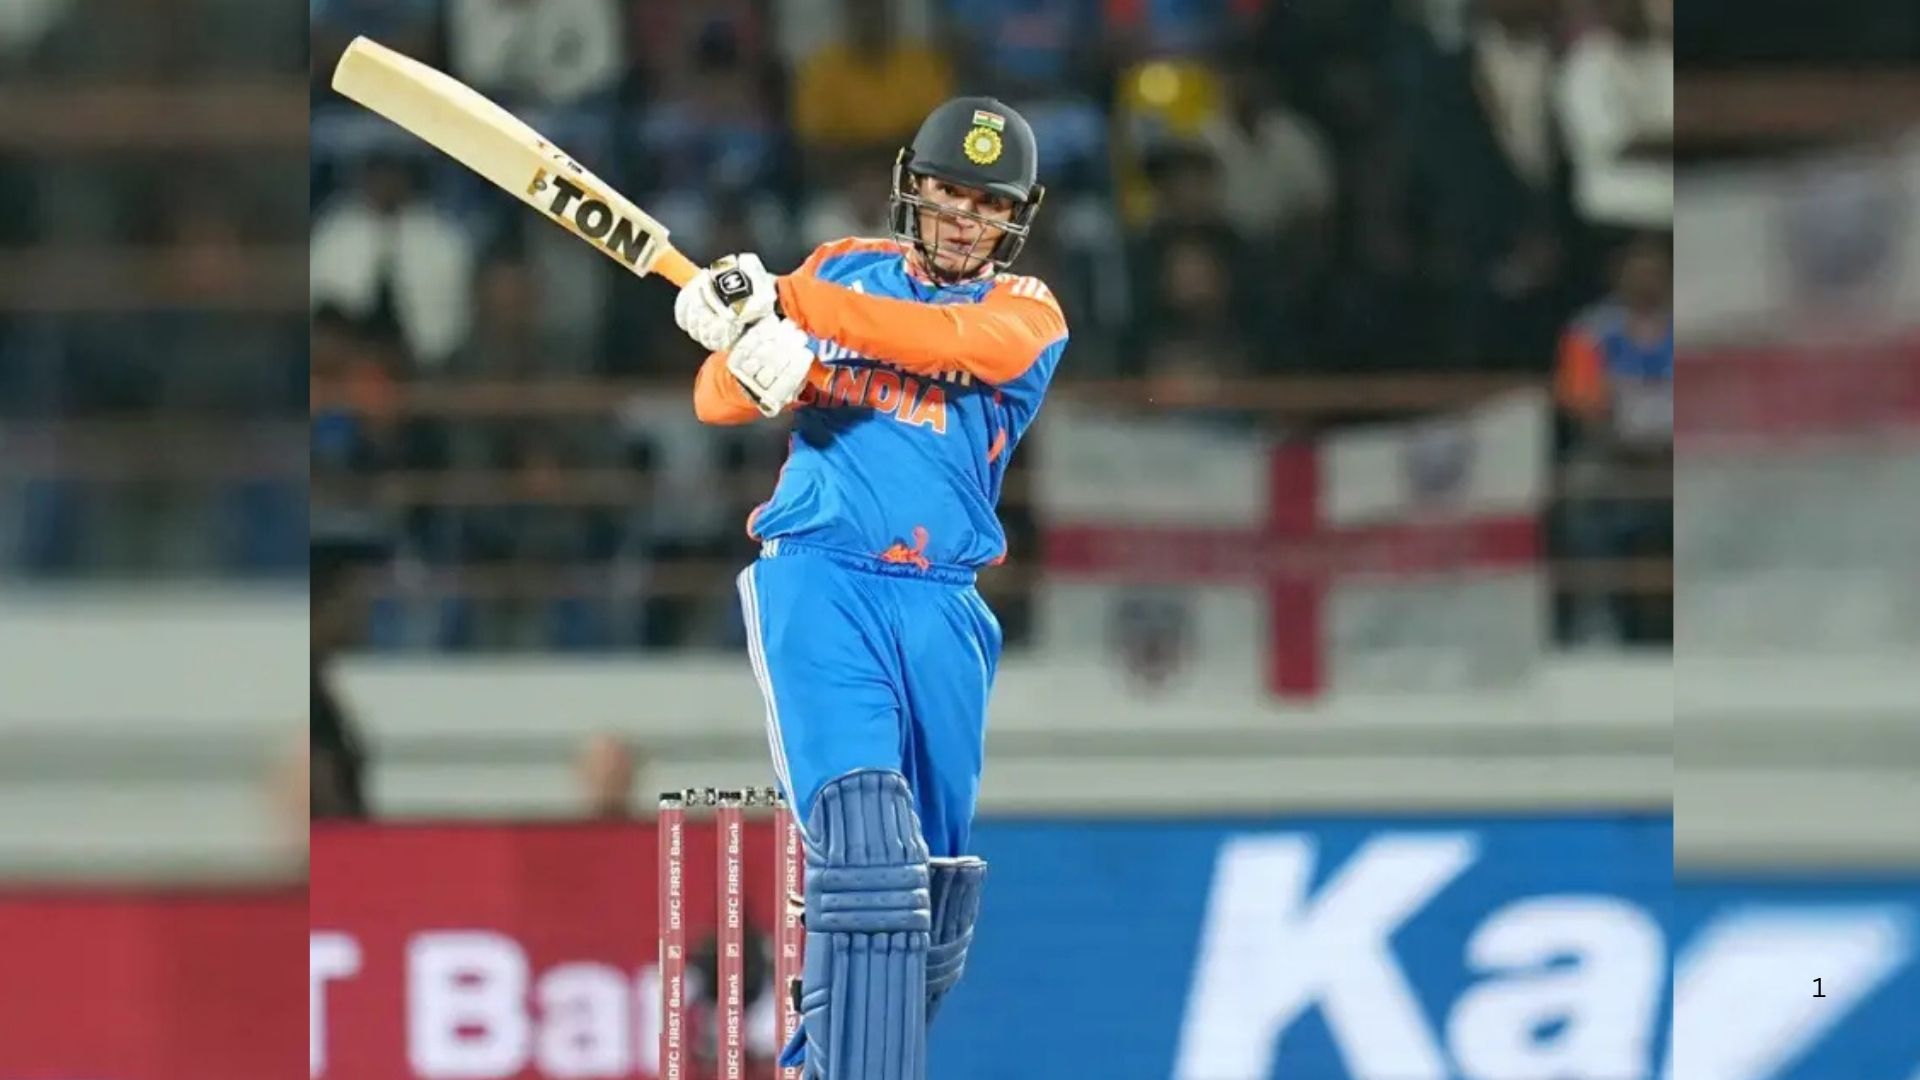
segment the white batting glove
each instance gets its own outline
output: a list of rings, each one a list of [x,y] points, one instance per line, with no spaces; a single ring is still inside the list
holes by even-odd
[[[721,351],[730,348],[747,328],[765,319],[773,313],[777,299],[774,279],[757,255],[749,253],[720,259],[698,273],[681,288],[675,303],[675,322],[697,342],[710,351]]]
[[[728,354],[727,366],[765,416],[774,417],[795,401],[805,388],[814,358],[805,332],[788,319],[767,319],[754,324],[743,333]]]

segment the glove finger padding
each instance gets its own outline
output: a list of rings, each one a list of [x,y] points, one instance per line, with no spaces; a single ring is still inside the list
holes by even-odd
[[[777,300],[776,282],[757,255],[750,253],[723,257],[698,273],[681,289],[675,304],[676,323],[700,344],[712,351],[723,351],[735,345],[745,330],[773,315]]]
[[[727,367],[764,415],[775,416],[796,400],[805,387],[813,365],[813,357],[805,332],[787,319],[758,322],[744,334],[729,353]]]
[[[675,320],[677,325],[704,348],[714,352],[727,350],[737,342],[742,329],[727,312],[715,309],[711,302],[711,291],[706,282],[709,272],[702,270],[682,288],[675,301]]]

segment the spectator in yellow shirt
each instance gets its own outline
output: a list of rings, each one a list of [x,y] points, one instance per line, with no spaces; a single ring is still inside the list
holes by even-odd
[[[793,89],[794,124],[797,136],[810,157],[825,155],[830,176],[848,154],[870,157],[873,153],[888,153],[909,141],[926,115],[953,94],[951,65],[944,54],[926,43],[904,40],[897,34],[890,0],[845,0],[846,37],[819,49],[800,63]]]

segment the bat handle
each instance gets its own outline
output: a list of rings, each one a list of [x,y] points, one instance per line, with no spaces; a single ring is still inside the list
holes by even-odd
[[[664,277],[677,287],[685,286],[698,272],[700,268],[678,250],[670,245],[664,243],[654,259],[650,269]]]
[[[662,244],[661,250],[652,263],[651,271],[659,274],[677,286],[683,286],[697,274],[700,268],[682,253],[669,244]],[[817,389],[824,392],[829,388],[832,373],[817,360],[809,372],[809,382]]]

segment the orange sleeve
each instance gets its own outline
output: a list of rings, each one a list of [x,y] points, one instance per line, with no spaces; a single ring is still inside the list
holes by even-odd
[[[1605,411],[1606,397],[1603,371],[1604,365],[1597,343],[1586,333],[1577,328],[1567,331],[1561,342],[1555,382],[1556,397],[1564,408],[1577,415],[1589,417]]]
[[[1004,383],[1023,375],[1047,347],[1067,336],[1064,315],[1049,291],[1034,278],[1003,276],[978,305],[936,305],[901,299],[871,296],[815,278],[804,265],[800,272],[778,279],[778,292],[784,314],[815,337],[885,360],[911,372],[928,376],[959,368],[992,385]]]
[[[695,413],[700,422],[716,425],[739,425],[763,418],[759,409],[727,367],[727,353],[714,351],[703,363],[697,375],[694,394]]]

